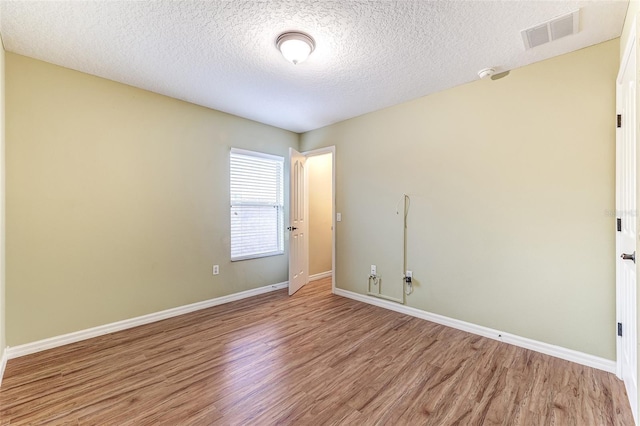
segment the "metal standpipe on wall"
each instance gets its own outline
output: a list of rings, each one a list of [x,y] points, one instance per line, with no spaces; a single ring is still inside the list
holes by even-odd
[[[403,229],[403,239],[402,256],[403,260],[402,269],[403,272],[401,276],[403,289],[402,290],[402,298],[397,298],[386,295],[382,293],[382,277],[378,275],[373,264],[372,269],[368,279],[367,292],[368,295],[395,302],[403,304],[406,304],[406,296],[413,292],[413,281],[412,272],[407,269],[407,233],[408,229],[407,222],[411,200],[409,194],[403,194],[396,206],[396,214],[401,214],[399,208],[402,203]],[[372,284],[377,290],[377,292],[372,291]]]

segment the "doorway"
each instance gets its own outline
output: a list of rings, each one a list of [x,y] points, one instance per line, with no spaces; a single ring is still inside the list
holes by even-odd
[[[332,286],[332,292],[335,288],[335,217],[335,147],[328,147],[297,154],[304,156],[304,183],[297,184],[305,188],[303,204],[305,207],[307,222],[305,226],[307,234],[305,247],[306,251],[304,260],[299,259],[300,256],[292,256],[291,249],[289,254],[290,278],[300,275],[296,269],[303,265],[307,270],[301,274],[307,278],[302,285],[322,279],[331,278]],[[290,203],[295,198],[290,196]],[[292,156],[291,163],[295,161]],[[294,294],[290,288],[290,294]],[[295,224],[290,226],[295,228]],[[300,287],[296,286],[295,290]]]
[[[331,277],[333,269],[332,250],[333,241],[332,202],[333,198],[332,179],[332,153],[326,153],[307,157],[309,200],[309,280],[313,281],[325,278]]]

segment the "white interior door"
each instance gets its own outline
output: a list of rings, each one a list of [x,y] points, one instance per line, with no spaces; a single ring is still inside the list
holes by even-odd
[[[302,154],[290,147],[290,215],[289,213],[290,225],[288,228],[289,234],[289,295],[293,294],[308,282],[308,226],[306,202],[306,195],[307,179],[305,163],[307,158]]]
[[[616,297],[618,329],[617,346],[617,374],[624,381],[634,418],[637,424],[637,333],[636,312],[637,308],[636,291],[637,282],[635,257],[637,228],[636,207],[636,51],[635,35],[631,35],[631,44],[626,50],[617,80],[617,96],[618,126],[616,134],[616,196],[617,222],[616,243],[617,253],[616,276]],[[632,33],[635,34],[635,24]]]

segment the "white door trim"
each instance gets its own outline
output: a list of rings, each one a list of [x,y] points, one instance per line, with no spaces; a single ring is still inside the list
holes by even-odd
[[[332,176],[332,266],[331,270],[332,282],[332,293],[335,293],[336,285],[335,270],[336,272],[336,146],[330,146],[309,151],[302,152],[302,154],[308,157],[326,154],[331,154]]]
[[[631,52],[636,41],[636,18],[634,17],[629,34],[630,34],[626,44],[620,65],[618,74],[616,79],[616,83],[620,85],[623,75],[623,71],[631,58]]]

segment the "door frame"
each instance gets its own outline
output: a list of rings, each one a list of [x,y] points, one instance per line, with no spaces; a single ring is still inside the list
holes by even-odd
[[[307,157],[317,156],[327,154],[331,154],[332,184],[332,263],[332,267],[331,271],[332,275],[332,293],[335,293],[336,283],[336,146],[330,146],[328,147],[320,148],[308,151],[300,152]],[[307,205],[308,201],[309,191],[306,191],[305,194]]]
[[[617,229],[615,230],[616,236],[616,329],[614,332],[616,333],[616,376],[623,381],[621,338],[617,336],[617,323],[621,321],[621,311],[622,307],[621,298],[622,296],[619,281],[619,274],[618,257],[621,252],[621,248]],[[636,50],[636,57],[632,58],[632,52],[637,49],[636,18],[634,17],[632,24],[629,38],[625,47],[616,80],[616,114],[621,113],[620,106],[620,87],[628,62],[634,58],[636,61],[636,68],[638,65]],[[618,163],[620,163],[620,147],[621,129],[616,128],[616,213],[615,218],[622,214],[618,212],[618,200],[620,196]],[[633,401],[629,400],[630,405],[637,407],[638,401]],[[638,111],[636,107],[636,117],[633,118],[637,126],[638,116],[637,118]],[[636,313],[638,303],[637,299],[632,301],[636,306]],[[636,93],[638,89],[637,76],[636,76]],[[636,153],[638,134],[636,130]],[[638,172],[636,169],[636,182]],[[636,353],[638,347],[634,346]],[[636,94],[636,103],[638,98]]]

